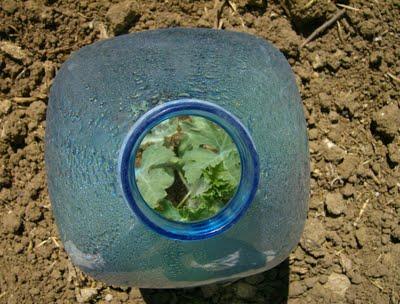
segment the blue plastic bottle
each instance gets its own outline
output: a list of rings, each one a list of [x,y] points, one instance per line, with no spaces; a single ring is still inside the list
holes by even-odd
[[[47,115],[46,156],[49,190],[55,217],[64,246],[74,263],[90,275],[109,284],[156,288],[188,287],[237,278],[268,270],[283,261],[298,242],[306,219],[309,190],[309,166],[306,127],[300,98],[290,67],[282,54],[264,40],[242,33],[204,29],[165,29],[122,36],[95,43],[76,52],[60,69],[52,87]],[[148,131],[162,120],[181,114],[201,115],[221,125],[231,136],[239,149],[242,165],[241,183],[234,197],[220,213],[209,219],[192,223],[180,223],[167,220],[156,213],[144,202],[137,188],[134,177],[134,157],[141,140]]]

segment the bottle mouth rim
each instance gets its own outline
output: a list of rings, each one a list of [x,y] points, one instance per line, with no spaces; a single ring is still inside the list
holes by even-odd
[[[142,115],[132,126],[123,143],[119,157],[119,173],[120,183],[125,200],[134,213],[143,223],[156,232],[171,239],[186,240],[197,240],[212,237],[225,231],[238,221],[248,208],[253,200],[258,187],[260,171],[259,166],[259,159],[255,145],[247,128],[242,124],[238,118],[220,106],[210,102],[196,99],[178,99],[158,105]],[[136,184],[134,163],[137,151],[145,135],[155,126],[167,119],[182,115],[190,115],[201,116],[212,121],[222,127],[230,136],[236,145],[240,156],[241,164],[241,175],[239,184],[234,195],[224,208],[210,218],[193,222],[178,222],[167,219],[151,208],[144,200]]]

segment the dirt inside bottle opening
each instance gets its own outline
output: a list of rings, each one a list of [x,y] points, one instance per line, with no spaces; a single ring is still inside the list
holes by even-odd
[[[197,116],[177,116],[163,121],[150,130],[143,139],[137,152],[135,160],[135,180],[141,195],[145,201],[150,207],[169,220],[184,222],[200,221],[216,215],[234,196],[239,185],[241,173],[241,164],[238,149],[229,134],[221,127],[215,123],[203,117]]]

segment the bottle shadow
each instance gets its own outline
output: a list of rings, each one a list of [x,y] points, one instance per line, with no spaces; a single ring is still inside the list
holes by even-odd
[[[248,301],[252,303],[265,303],[280,304],[287,303],[289,287],[289,262],[287,258],[286,260],[277,266],[269,270],[262,273],[230,282],[219,284],[213,284],[195,288],[173,289],[140,289],[144,302],[148,304],[167,304],[194,303],[198,304],[207,303],[244,303]]]

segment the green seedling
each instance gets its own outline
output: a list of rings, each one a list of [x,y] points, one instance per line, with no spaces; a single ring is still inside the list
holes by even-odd
[[[168,219],[175,221],[185,222],[198,221],[211,217],[220,211],[230,200],[234,195],[240,181],[241,169],[240,157],[235,143],[224,129],[207,119],[197,116],[177,116],[164,121],[153,128],[143,139],[136,155],[135,166],[135,177],[138,188],[143,198],[149,206]]]

